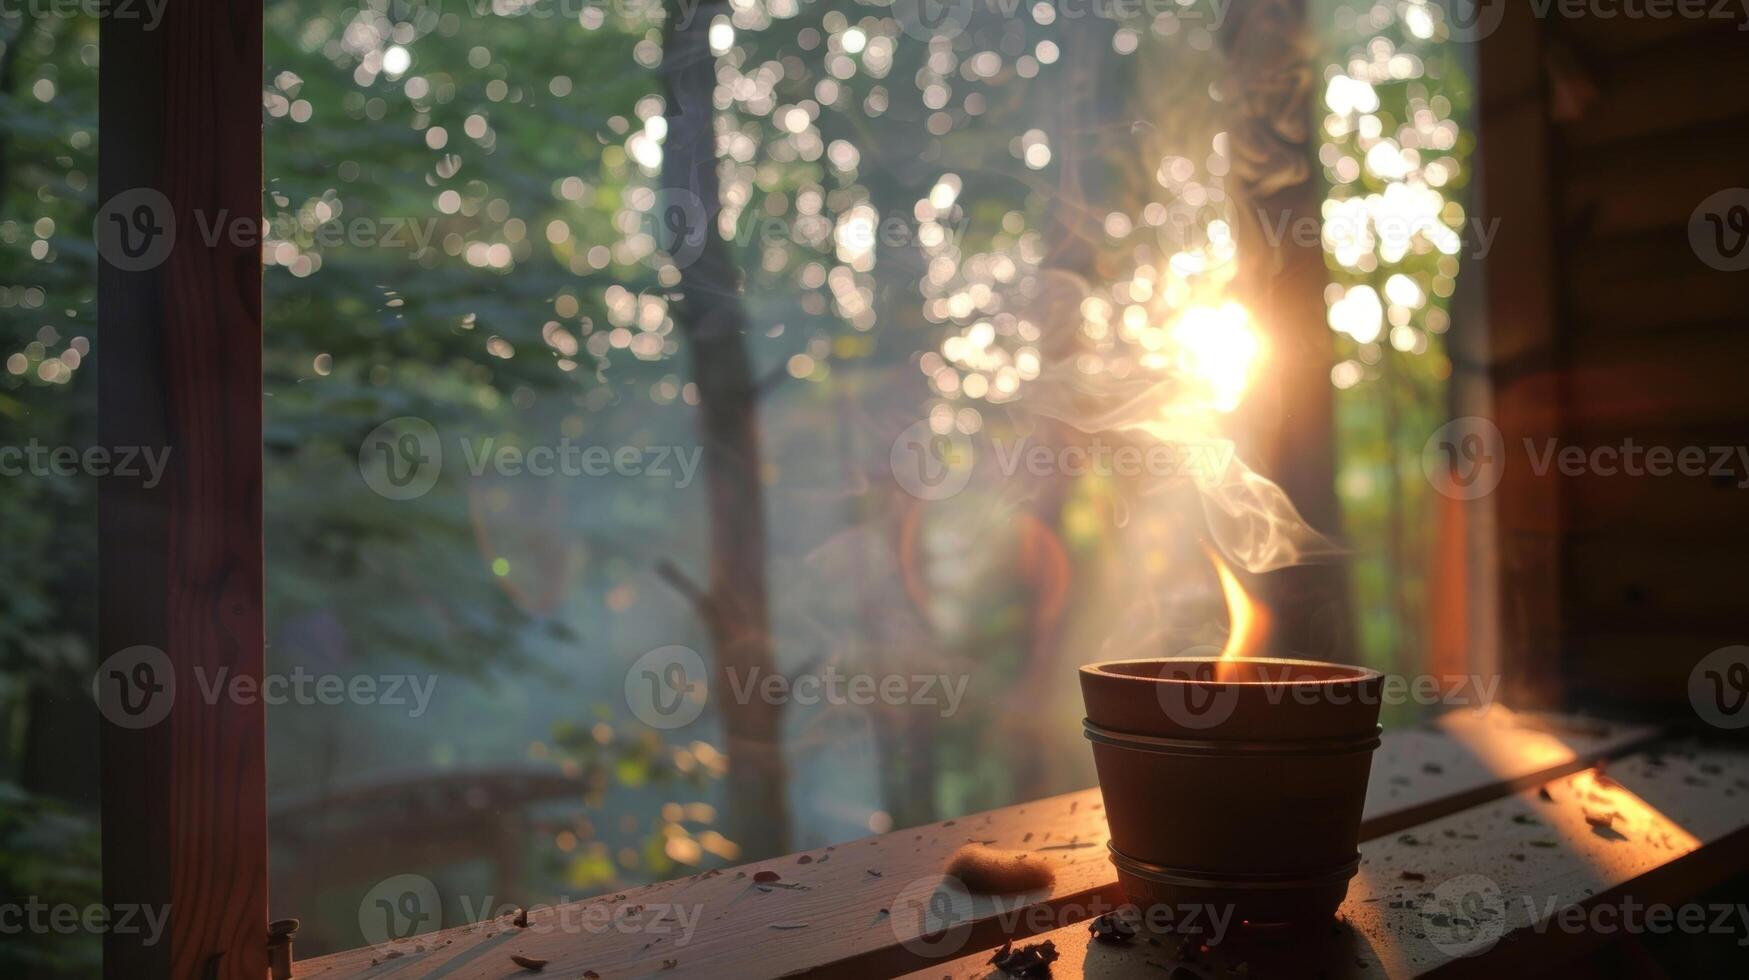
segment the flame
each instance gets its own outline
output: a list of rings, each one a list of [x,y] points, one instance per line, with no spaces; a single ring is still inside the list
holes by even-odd
[[[1229,680],[1234,673],[1232,666],[1241,658],[1257,656],[1262,647],[1268,627],[1267,611],[1247,594],[1236,577],[1211,546],[1206,551],[1214,565],[1220,581],[1229,616],[1229,635],[1220,655],[1214,679],[1221,681]]]

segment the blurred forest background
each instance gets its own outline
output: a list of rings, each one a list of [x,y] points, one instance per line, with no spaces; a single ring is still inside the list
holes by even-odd
[[[300,954],[360,945],[359,899],[384,877],[415,872],[437,883],[451,925],[489,897],[520,904],[576,897],[1078,788],[1092,783],[1068,672],[1077,663],[1220,644],[1226,621],[1192,499],[1111,475],[1002,474],[990,448],[1076,439],[1030,411],[1060,371],[1119,384],[1180,371],[1196,384],[1172,404],[1243,443],[1243,396],[1270,372],[1234,299],[1218,9],[1201,0],[1155,4],[1133,21],[1064,16],[1050,3],[953,7],[931,37],[909,3],[761,0],[667,10],[655,0],[268,0],[265,76],[267,670],[434,681],[430,706],[285,704],[268,708],[273,914],[303,917]],[[1447,415],[1445,343],[1463,229],[1470,81],[1434,3],[1312,4],[1311,166],[1324,206],[1342,526],[1359,661],[1405,672],[1425,663],[1440,510],[1420,471],[1422,443]],[[0,443],[87,446],[95,439],[96,20],[7,9],[0,37]],[[6,588],[0,598],[0,894],[97,901],[94,670],[94,480],[24,475],[0,482]],[[785,673],[933,674],[967,681],[962,705],[789,706],[732,718],[715,697],[698,719],[674,730],[643,725],[625,693],[633,661],[670,644],[718,657],[726,639],[709,600],[761,598],[770,622],[761,649],[739,652]],[[702,447],[701,423],[757,447],[756,467],[707,462],[695,479],[471,474],[462,446]],[[437,485],[416,499],[389,500],[362,478],[360,447],[388,419],[428,421],[446,454]],[[979,452],[964,491],[926,503],[894,473],[904,432],[921,422],[930,438]],[[51,975],[95,970],[95,936],[0,944],[0,963]],[[712,539],[736,511],[765,519],[757,560],[713,575]],[[721,190],[692,199],[669,191],[691,154],[714,154]],[[771,757],[744,771],[728,744],[764,730]],[[739,496],[712,500],[712,471]]]

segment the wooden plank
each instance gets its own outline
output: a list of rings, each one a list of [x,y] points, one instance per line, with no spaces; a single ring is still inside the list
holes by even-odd
[[[1620,936],[1621,913],[1635,905],[1676,904],[1741,870],[1749,852],[1749,751],[1739,748],[1673,748],[1640,754],[1608,767],[1574,773],[1546,785],[1549,800],[1530,790],[1417,826],[1410,833],[1362,844],[1363,862],[1333,929],[1289,941],[1249,940],[1241,933],[1210,949],[1181,952],[1174,936],[1115,945],[1092,943],[1085,923],[1072,925],[1037,938],[1054,941],[1061,956],[1051,972],[1056,980],[1165,976],[1182,965],[1198,976],[1380,978],[1540,975],[1565,960]],[[913,980],[999,978],[985,952],[918,970]],[[1576,929],[1563,924],[1570,917],[1581,920]]]
[[[661,972],[664,977],[785,975],[886,976],[924,964],[943,941],[957,944],[955,950],[998,946],[1006,935],[1023,935],[1087,917],[1119,900],[1106,850],[1106,823],[1098,790],[1085,791],[676,881],[533,913],[526,932],[501,919],[485,926],[463,926],[394,945],[403,955],[387,960],[382,949],[356,949],[299,964],[299,977],[386,976],[500,977],[513,975],[512,952],[547,959],[553,972],[571,977],[591,968],[605,977]],[[1461,710],[1444,715],[1434,727],[1387,732],[1369,791],[1362,833],[1377,835],[1579,768],[1653,737],[1650,728],[1573,723],[1519,714],[1497,707],[1484,712]],[[919,940],[918,902],[934,894],[949,854],[969,841],[1034,852],[1053,866],[1058,880],[1049,893],[1002,900],[958,894],[955,931],[941,940]],[[590,932],[578,924],[633,909],[681,908],[699,924],[685,941],[644,929]],[[778,873],[784,886],[762,891],[752,877],[762,871]]]
[[[1740,329],[1689,335],[1679,344],[1661,343],[1656,335],[1595,338],[1586,344],[1584,356],[1575,360],[1566,375],[1572,424],[1590,427],[1613,424],[1629,427],[1653,424],[1665,426],[1709,426],[1749,418],[1749,386],[1742,384],[1737,366],[1749,351],[1749,341]],[[1672,303],[1692,303],[1673,294],[1669,298]],[[1743,291],[1744,302],[1749,302],[1749,291]],[[1694,305],[1684,306],[1685,311],[1694,312]]]
[[[1573,354],[1587,354],[1597,346],[1630,342],[1633,338],[1596,336],[1613,333],[1634,334],[1642,345],[1658,344],[1670,350],[1672,325],[1724,322],[1736,327],[1732,334],[1740,338],[1744,310],[1749,307],[1749,283],[1741,276],[1709,267],[1698,257],[1688,235],[1685,214],[1683,226],[1659,229],[1605,242],[1584,242],[1571,245],[1572,262],[1561,288],[1571,314],[1572,335],[1586,340],[1573,346]],[[1706,195],[1698,194],[1689,210]]]
[[[1722,13],[1723,17],[1645,16],[1594,16],[1589,13],[1579,17],[1549,16],[1550,31],[1586,55],[1619,55],[1665,45],[1690,43],[1696,35],[1715,32],[1734,32],[1743,18],[1741,8],[1734,5],[1721,6],[1714,0],[1704,3],[1705,11]],[[1662,9],[1674,13],[1673,5]],[[1612,9],[1626,10],[1626,5]]]
[[[1647,625],[1658,628],[1679,622],[1690,631],[1710,629],[1723,633],[1749,630],[1749,610],[1745,610],[1740,575],[1745,544],[1742,526],[1716,529],[1695,528],[1684,534],[1629,529],[1603,533],[1575,534],[1567,536],[1568,588],[1574,620],[1596,630]]]
[[[138,17],[102,17],[101,31],[99,211],[99,442],[110,450],[168,451],[169,465],[155,489],[112,477],[99,485],[99,690],[140,713],[104,712],[101,759],[103,898],[109,908],[137,906],[168,914],[167,941],[149,942],[146,930],[108,930],[103,941],[106,976],[259,977],[266,975],[267,876],[263,706],[222,698],[207,704],[196,673],[259,681],[263,668],[261,477],[261,281],[259,248],[224,235],[203,242],[201,226],[228,220],[258,222],[261,206],[261,4],[190,0],[168,7],[160,24]]]
[[[1560,219],[1569,241],[1580,244],[1598,238],[1663,228],[1684,229],[1694,209],[1715,191],[1744,184],[1742,159],[1749,150],[1749,137],[1741,126],[1710,125],[1698,131],[1683,131],[1630,146],[1580,154],[1564,169],[1553,199],[1559,202]]]
[[[1678,541],[1703,535],[1710,540],[1741,539],[1749,530],[1744,528],[1745,495],[1739,483],[1749,477],[1749,463],[1735,455],[1729,458],[1731,473],[1721,476],[1712,471],[1722,468],[1718,447],[1742,446],[1749,419],[1723,425],[1675,429],[1662,426],[1614,426],[1570,433],[1571,442],[1589,455],[1602,446],[1618,455],[1630,437],[1636,447],[1665,446],[1677,452],[1688,446],[1706,447],[1706,476],[1672,475],[1663,477],[1590,474],[1573,482],[1569,489],[1566,527],[1575,533],[1606,532],[1630,526],[1648,534],[1675,535]]]
[[[1570,665],[1573,690],[1589,702],[1680,717],[1692,711],[1688,685],[1694,667],[1703,658],[1717,649],[1742,644],[1745,634],[1741,626],[1709,629],[1679,624],[1673,629],[1663,617],[1648,617],[1635,628],[1595,626],[1579,622],[1562,639]]]
[[[1556,129],[1562,147],[1573,150],[1606,150],[1610,145],[1702,127],[1716,127],[1749,111],[1749,43],[1733,25],[1721,25],[1675,41],[1621,53],[1612,57],[1585,60],[1600,93],[1581,118]]]

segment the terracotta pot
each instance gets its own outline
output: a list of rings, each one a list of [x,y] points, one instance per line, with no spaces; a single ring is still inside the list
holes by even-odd
[[[1111,835],[1111,856],[1122,888],[1138,906],[1214,907],[1237,922],[1311,924],[1331,918],[1358,866],[1358,835],[1372,752],[1378,744],[1381,674],[1368,669],[1300,660],[1254,658],[1229,662],[1230,673],[1217,683],[1215,659],[1162,659],[1112,662],[1081,667],[1080,676],[1093,752]]]

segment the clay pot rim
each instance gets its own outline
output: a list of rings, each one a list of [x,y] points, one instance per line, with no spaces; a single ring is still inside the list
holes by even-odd
[[[1203,680],[1195,678],[1146,676],[1117,669],[1130,666],[1169,663],[1192,665],[1222,663],[1219,657],[1194,657],[1180,658],[1160,657],[1107,661],[1084,665],[1079,668],[1081,675],[1140,685],[1232,685],[1236,687],[1265,687],[1330,685],[1348,683],[1364,683],[1380,679],[1384,674],[1371,668],[1303,659],[1250,657],[1240,658],[1241,663],[1311,668],[1315,670],[1336,672],[1335,676],[1276,679]]]

